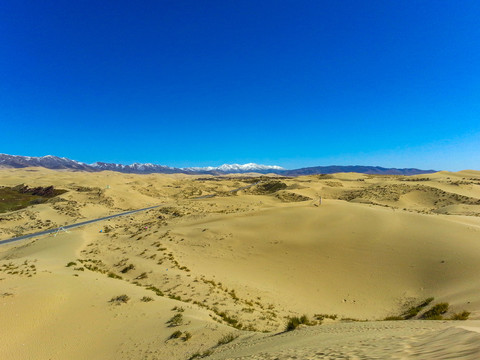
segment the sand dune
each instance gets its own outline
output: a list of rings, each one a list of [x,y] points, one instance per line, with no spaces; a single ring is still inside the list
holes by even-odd
[[[207,354],[216,359],[236,358],[255,359],[413,358],[421,359],[478,358],[478,333],[480,314],[479,274],[480,266],[480,172],[439,173],[413,177],[342,174],[288,178],[273,176],[248,189],[233,193],[229,191],[257,182],[257,175],[224,177],[173,175],[140,175],[59,171],[33,169],[1,169],[0,186],[54,186],[68,191],[45,202],[0,215],[0,239],[161,203],[163,207],[78,228],[66,233],[4,245],[0,249],[0,317],[5,335],[0,357],[10,359],[138,359],[184,359]],[[469,321],[374,321],[397,315],[428,297],[450,304],[444,319],[465,310],[471,313]],[[287,318],[304,314],[313,320],[316,314],[327,314],[332,317],[292,332],[283,333]],[[193,197],[217,193],[216,197],[194,201]],[[168,321],[175,317],[182,320],[175,327]],[[109,301],[123,294],[126,300]]]

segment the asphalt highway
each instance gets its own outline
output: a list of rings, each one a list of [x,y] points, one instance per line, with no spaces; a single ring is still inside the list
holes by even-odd
[[[123,216],[160,207],[166,204],[157,205],[145,208],[128,211],[117,214],[104,217],[64,226],[35,233],[21,236],[5,240],[0,241],[0,245],[14,242],[44,235],[55,233],[64,230],[66,230],[82,226],[89,224],[106,220],[117,217]],[[236,189],[229,191],[234,192],[246,189],[258,184],[261,181]],[[195,200],[209,198],[216,196],[214,193],[209,195],[204,195],[192,199]]]
[[[66,230],[78,227],[97,222],[106,220],[117,217],[124,216],[138,212],[144,211],[160,207],[161,205],[158,205],[146,208],[133,210],[117,214],[95,219],[73,224],[64,226],[35,233],[21,236],[5,240],[0,241],[0,245],[17,241],[49,234],[55,233],[62,230]]]

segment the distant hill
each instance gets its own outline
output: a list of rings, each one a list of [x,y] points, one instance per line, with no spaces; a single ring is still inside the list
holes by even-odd
[[[412,168],[399,169],[397,168],[387,168],[372,166],[324,166],[310,167],[288,170],[276,165],[262,165],[251,163],[242,165],[238,164],[226,164],[216,167],[200,167],[178,168],[155,164],[148,163],[144,164],[140,163],[136,163],[129,165],[110,163],[97,162],[92,164],[87,164],[66,158],[49,155],[41,157],[35,157],[0,154],[0,167],[14,168],[35,167],[40,167],[57,170],[64,169],[95,172],[98,171],[114,171],[124,173],[146,174],[157,173],[171,174],[173,173],[196,174],[206,174],[219,175],[224,174],[253,172],[262,174],[273,173],[286,176],[295,176],[338,173],[343,172],[352,172],[368,174],[389,175],[413,175],[433,173],[437,171],[434,170],[424,170]]]
[[[433,173],[437,171],[433,170],[422,170],[414,168],[405,168],[401,169],[395,168],[386,168],[374,166],[337,166],[322,166],[302,168],[293,170],[287,170],[283,172],[283,175],[290,176],[296,176],[309,175],[322,174],[345,173],[351,172],[368,174],[387,175],[407,175],[405,176],[413,175]]]

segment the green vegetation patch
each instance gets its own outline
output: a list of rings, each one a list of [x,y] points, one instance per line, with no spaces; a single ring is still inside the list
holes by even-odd
[[[407,320],[412,318],[416,316],[421,310],[429,305],[434,299],[433,297],[429,297],[423,301],[418,305],[414,306],[411,307],[402,314],[403,319]]]
[[[449,305],[448,303],[440,303],[435,305],[430,309],[423,314],[422,313],[421,319],[426,320],[442,320],[443,318],[443,314],[444,314],[448,311]]]
[[[291,331],[296,329],[301,325],[305,325],[310,326],[318,324],[315,322],[311,322],[306,315],[302,315],[301,317],[289,317],[286,324],[285,329],[286,332]]]
[[[252,188],[251,192],[255,194],[261,195],[262,194],[272,194],[280,190],[283,190],[287,188],[286,184],[280,181],[275,180],[271,180],[271,181],[262,182]]]
[[[460,313],[456,313],[451,316],[450,319],[451,320],[467,320],[469,317],[471,313],[465,310]]]
[[[49,199],[62,194],[66,192],[66,190],[55,189],[53,186],[31,188],[22,184],[14,187],[0,187],[0,213],[13,211],[22,209],[32,205],[44,203]]]

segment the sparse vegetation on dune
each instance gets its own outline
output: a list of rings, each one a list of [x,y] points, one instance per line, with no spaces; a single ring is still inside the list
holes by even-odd
[[[0,187],[0,213],[18,210],[29,206],[43,203],[52,198],[68,191],[62,190],[56,189],[52,186],[42,187],[36,187],[32,188],[23,184],[12,187]]]
[[[127,303],[130,299],[130,297],[128,295],[124,294],[122,295],[116,296],[112,298],[111,299],[109,302],[115,304],[115,305],[119,305],[125,303]]]
[[[464,268],[473,269],[478,258],[478,248],[472,238],[476,236],[477,215],[457,217],[433,214],[434,210],[448,204],[448,212],[480,212],[475,204],[479,181],[448,179],[437,174],[425,178],[409,179],[399,176],[380,177],[349,174],[292,178],[218,176],[192,179],[186,175],[166,177],[127,175],[125,179],[98,172],[93,180],[81,185],[70,179],[78,174],[67,174],[65,201],[54,204],[48,200],[44,205],[0,215],[2,235],[25,232],[93,217],[162,202],[168,206],[87,226],[83,231],[73,230],[45,240],[28,242],[9,248],[0,260],[0,281],[6,290],[0,292],[6,306],[21,314],[16,306],[26,299],[22,283],[38,273],[41,281],[55,277],[69,279],[65,285],[66,301],[76,301],[79,308],[86,306],[85,318],[74,325],[82,327],[82,336],[88,336],[88,321],[101,325],[105,318],[124,325],[120,334],[123,353],[133,358],[196,359],[210,356],[236,358],[235,350],[248,344],[304,338],[304,334],[321,339],[311,346],[323,346],[324,335],[338,331],[338,337],[360,329],[373,329],[380,335],[396,329],[417,335],[417,329],[443,329],[456,323],[413,320],[466,320],[477,316],[475,296],[468,299],[467,311],[457,305],[464,299],[451,299],[451,294],[462,293],[464,283],[476,284],[475,276],[465,273]],[[410,298],[422,286],[422,294],[433,294],[452,303],[452,309],[444,302],[434,303],[434,298]],[[250,183],[256,185],[233,196],[224,196],[236,186],[240,187]],[[53,245],[59,247],[48,254],[62,255],[60,262],[52,267],[53,257],[44,256]],[[220,198],[191,199],[200,194],[222,194]],[[406,321],[388,322],[369,321],[378,318]],[[70,207],[76,211],[74,219],[65,214]],[[114,206],[103,202],[105,194],[109,195]],[[323,204],[310,201],[322,196]],[[50,294],[45,292],[40,300],[49,299]],[[35,307],[44,304],[32,298]],[[331,359],[341,354],[332,350]],[[48,177],[38,184],[50,184]],[[112,184],[107,191],[101,183]],[[388,309],[397,309],[388,318]],[[37,208],[48,209],[43,213],[37,213]],[[452,281],[464,275],[462,282]],[[25,266],[22,256],[30,260]]]
[[[317,322],[313,322],[309,320],[309,318],[305,315],[300,316],[302,317],[291,317],[287,319],[287,324],[286,322],[285,330],[286,332],[291,331],[296,329],[301,325],[306,325],[308,326],[317,325]]]
[[[183,315],[180,313],[176,313],[171,319],[167,321],[167,324],[169,324],[169,326],[173,327],[181,325],[183,322]]]
[[[209,356],[213,354],[213,350],[206,350],[202,352],[197,352],[192,355],[187,359],[190,360],[201,358],[204,358]]]
[[[169,339],[176,339],[181,337],[182,333],[183,332],[178,330],[174,332],[169,336]]]
[[[433,297],[429,297],[423,301],[418,305],[414,306],[411,307],[402,314],[403,319],[407,320],[412,318],[418,315],[419,312],[430,304],[434,299]]]
[[[435,305],[430,309],[422,314],[420,318],[424,320],[441,320],[443,319],[443,315],[447,312],[449,308],[449,304],[447,303],[439,303]]]
[[[471,313],[467,311],[463,310],[465,311],[463,311],[459,313],[454,313],[450,318],[450,320],[467,320],[469,317]]]
[[[405,312],[400,315],[388,316],[383,320],[407,320],[412,319],[417,317],[419,313],[425,309],[431,304],[434,299],[433,297],[430,297],[421,302],[420,304],[409,307]],[[424,320],[445,320],[444,315],[448,312],[449,308],[449,304],[444,302],[436,304],[419,316],[419,319]],[[467,320],[470,314],[470,312],[464,310],[464,311],[457,313],[452,314],[448,320]]]
[[[233,333],[230,333],[225,335],[217,341],[217,346],[220,346],[231,342],[235,340],[235,339],[239,336]]]

